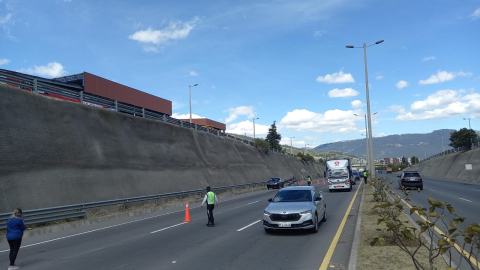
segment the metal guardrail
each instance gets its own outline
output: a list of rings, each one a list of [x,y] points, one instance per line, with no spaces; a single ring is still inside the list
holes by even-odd
[[[459,152],[480,148],[480,142],[476,143],[478,144],[472,144],[472,147],[470,148],[461,147],[450,149],[445,151],[431,156],[427,158],[423,159],[419,161],[419,164],[432,159],[449,154]]]
[[[84,210],[92,208],[137,202],[151,200],[156,200],[156,205],[158,199],[172,197],[204,193],[205,189],[198,189],[186,191],[151,195],[119,199],[69,205],[54,207],[29,210],[24,210],[23,212],[25,224],[32,224],[55,221],[70,218],[76,218],[85,216]],[[266,182],[258,182],[246,184],[225,186],[214,188],[211,190],[216,191],[244,187],[261,185],[267,183]],[[5,229],[7,226],[7,220],[11,217],[12,213],[0,213],[0,229]]]

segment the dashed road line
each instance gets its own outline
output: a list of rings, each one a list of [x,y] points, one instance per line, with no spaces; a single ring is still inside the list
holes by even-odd
[[[259,200],[257,201],[251,202],[246,205],[250,205],[261,201]]]
[[[187,223],[185,222],[184,222],[174,225],[158,230],[151,232],[152,234],[155,233],[166,230],[170,228],[176,227]]]
[[[243,230],[261,221],[262,220],[258,220],[254,222],[236,231],[238,231],[238,232]]]
[[[465,201],[472,202],[472,201],[462,198],[458,198]]]

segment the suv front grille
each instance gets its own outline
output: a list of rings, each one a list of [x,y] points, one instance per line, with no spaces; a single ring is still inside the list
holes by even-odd
[[[298,214],[272,214],[270,217],[271,220],[274,221],[297,221],[300,219],[300,215]]]

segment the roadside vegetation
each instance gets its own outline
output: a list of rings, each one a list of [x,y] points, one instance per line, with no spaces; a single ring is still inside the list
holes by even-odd
[[[418,270],[429,269],[454,269],[466,264],[468,269],[476,269],[472,262],[479,259],[479,246],[480,224],[472,223],[464,229],[458,229],[465,222],[465,218],[455,214],[455,208],[450,204],[437,201],[432,198],[425,199],[429,207],[407,205],[409,200],[409,191],[401,188],[401,195],[397,195],[391,188],[392,181],[387,182],[386,178],[379,178],[372,181],[365,189],[365,197],[362,212],[362,220],[361,243],[359,261],[360,269],[402,269],[414,269]],[[455,249],[463,250],[465,256],[461,257],[460,261],[451,262],[452,253],[459,252]],[[407,216],[416,214],[421,218],[415,220],[415,224],[411,223]],[[445,232],[439,234],[438,226],[446,227]],[[365,260],[364,256],[368,256],[374,262]],[[378,258],[372,257],[373,254],[377,254]],[[441,255],[447,255],[445,260]],[[374,267],[379,264],[379,268]]]

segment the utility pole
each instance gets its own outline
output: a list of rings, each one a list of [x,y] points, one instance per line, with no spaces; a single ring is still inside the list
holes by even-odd
[[[259,119],[260,118],[255,118],[254,116],[253,121],[253,136],[255,140],[255,119]]]
[[[291,154],[293,154],[292,151],[293,153],[293,148],[292,139],[296,137],[290,137],[291,143]]]
[[[190,113],[190,123],[192,123],[192,114],[191,99],[191,87],[192,87],[190,84],[189,86],[189,97]],[[195,84],[192,86],[198,86],[198,84]]]

